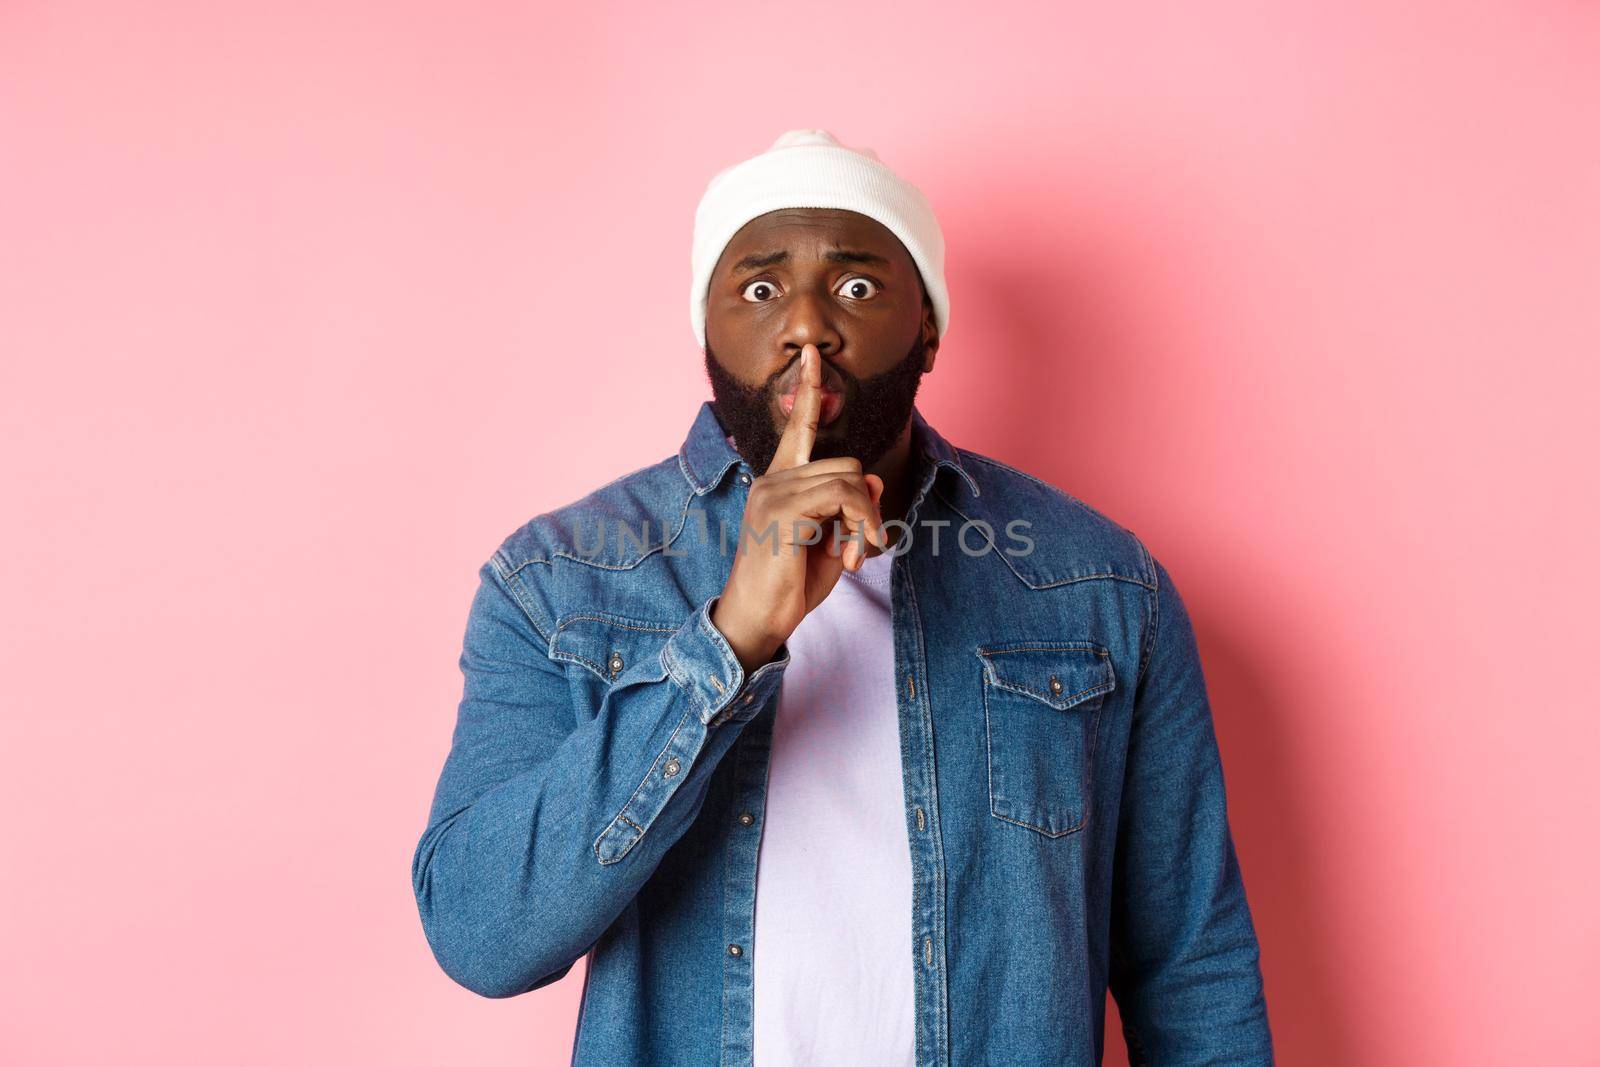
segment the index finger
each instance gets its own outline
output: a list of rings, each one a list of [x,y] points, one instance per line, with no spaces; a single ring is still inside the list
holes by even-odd
[[[798,467],[810,462],[822,405],[822,378],[819,352],[815,345],[808,343],[803,347],[801,357],[801,371],[794,402],[785,428],[768,469],[770,471]]]

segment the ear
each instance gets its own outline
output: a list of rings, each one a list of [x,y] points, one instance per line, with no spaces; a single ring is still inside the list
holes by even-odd
[[[923,372],[930,372],[934,367],[940,339],[934,311],[929,297],[924,291],[923,300],[924,315],[921,327],[923,341],[925,349]]]

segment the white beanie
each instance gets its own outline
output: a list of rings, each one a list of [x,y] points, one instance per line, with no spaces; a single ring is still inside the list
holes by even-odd
[[[875,219],[897,236],[915,263],[934,312],[936,327],[941,337],[948,327],[949,309],[944,273],[944,239],[927,197],[883,164],[871,149],[845,147],[826,129],[795,129],[782,134],[766,152],[719,171],[710,181],[696,209],[692,248],[691,324],[699,344],[705,348],[705,312],[711,273],[728,243],[744,224],[762,214],[784,208],[829,208],[850,210]]]

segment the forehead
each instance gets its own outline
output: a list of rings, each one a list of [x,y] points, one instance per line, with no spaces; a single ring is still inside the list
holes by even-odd
[[[875,219],[857,212],[841,209],[807,208],[785,208],[754,217],[737,231],[720,256],[715,270],[719,272],[746,255],[787,251],[795,258],[819,258],[830,247],[877,253],[899,268],[915,269],[909,254],[894,233]]]

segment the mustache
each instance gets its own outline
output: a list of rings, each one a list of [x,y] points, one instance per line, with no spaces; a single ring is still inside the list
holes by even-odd
[[[821,361],[822,383],[824,389],[853,396],[861,390],[863,379],[823,357]],[[797,386],[799,381],[798,367],[799,359],[798,354],[793,360],[768,377],[764,387],[768,393],[787,392]]]

